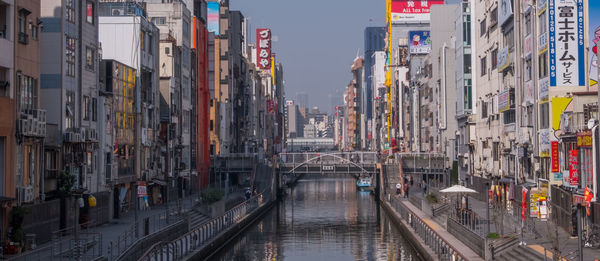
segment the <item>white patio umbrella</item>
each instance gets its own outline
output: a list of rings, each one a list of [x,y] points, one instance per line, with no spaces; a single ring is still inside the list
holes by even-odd
[[[455,185],[441,190],[438,192],[443,193],[476,193],[478,192],[474,190],[463,186],[461,185]]]
[[[449,187],[439,191],[441,193],[456,193],[457,195],[458,196],[458,194],[469,193],[476,193],[478,192],[474,190],[463,186],[461,185],[456,185]],[[458,197],[457,198],[457,208],[458,206]],[[467,208],[468,210],[468,206],[467,204]]]

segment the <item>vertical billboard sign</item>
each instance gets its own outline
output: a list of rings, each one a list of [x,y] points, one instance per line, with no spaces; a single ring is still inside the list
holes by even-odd
[[[429,54],[431,51],[431,40],[430,31],[410,31],[409,34],[409,53],[412,54]]]
[[[256,30],[257,52],[257,65],[259,69],[266,70],[271,70],[271,30],[266,28],[261,28]]]
[[[562,86],[566,87],[581,86],[585,86],[584,26],[583,9],[583,0],[548,0],[549,18],[550,82],[550,87]]]
[[[552,141],[551,144],[551,156],[552,168],[552,172],[558,172],[560,171],[559,158],[559,145],[558,141]]]
[[[569,150],[569,184],[572,186],[577,186],[579,183],[579,169],[578,154],[578,150]]]
[[[210,32],[214,32],[217,36],[220,32],[219,23],[219,2],[207,2],[207,30]]]
[[[432,5],[440,5],[444,4],[444,0],[392,0],[391,5],[391,17],[392,23],[417,22],[422,21],[426,21],[430,20],[430,9]]]
[[[589,33],[591,42],[590,45],[590,51],[589,55],[590,65],[590,87],[598,83],[598,53],[600,46],[600,1],[588,1],[589,17]]]

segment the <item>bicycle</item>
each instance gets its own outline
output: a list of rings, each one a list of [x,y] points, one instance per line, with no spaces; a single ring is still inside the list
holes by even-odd
[[[600,248],[600,226],[593,224],[590,230],[587,231],[587,235],[584,240],[585,242],[584,246],[590,248]]]

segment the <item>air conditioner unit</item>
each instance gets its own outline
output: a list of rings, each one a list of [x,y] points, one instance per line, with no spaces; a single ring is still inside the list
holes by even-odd
[[[23,198],[24,202],[30,202],[34,200],[34,191],[33,187],[29,186],[31,187],[25,187],[24,189],[24,193]]]
[[[124,15],[124,10],[121,8],[113,8],[111,11],[112,16],[120,16]]]

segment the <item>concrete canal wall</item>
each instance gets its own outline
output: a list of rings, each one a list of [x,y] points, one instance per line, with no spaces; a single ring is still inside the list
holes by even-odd
[[[270,211],[272,207],[276,204],[277,200],[272,200],[267,203],[253,211],[241,221],[235,225],[229,228],[222,232],[210,241],[211,242],[206,243],[204,247],[186,256],[183,260],[208,260],[220,250],[226,246],[234,240],[249,228],[253,224],[257,221],[261,219],[263,215]]]

